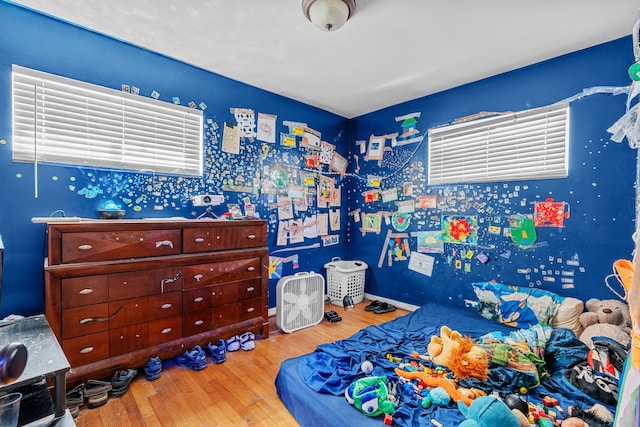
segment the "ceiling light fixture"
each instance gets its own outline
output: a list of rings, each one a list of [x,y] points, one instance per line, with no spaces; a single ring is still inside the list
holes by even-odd
[[[334,31],[342,27],[355,11],[356,4],[355,0],[302,0],[302,6],[303,12],[306,18],[310,21],[317,27],[325,31]]]

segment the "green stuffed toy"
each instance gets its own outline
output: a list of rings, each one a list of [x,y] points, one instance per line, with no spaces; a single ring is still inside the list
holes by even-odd
[[[467,419],[458,426],[460,427],[520,427],[521,423],[519,419],[503,401],[496,397],[492,396],[482,396],[473,400],[470,406],[467,406],[462,400],[458,401],[458,408]]]
[[[383,414],[393,414],[395,411],[395,405],[389,399],[389,394],[387,386],[387,376],[372,376],[357,380],[347,387],[345,391],[345,396],[348,402],[353,405],[363,413],[368,416],[373,417]]]

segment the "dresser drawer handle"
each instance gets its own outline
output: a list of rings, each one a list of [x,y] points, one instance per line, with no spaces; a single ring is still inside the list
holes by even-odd
[[[198,275],[194,275],[193,277],[196,281],[200,281],[204,276],[201,274],[196,274]]]
[[[251,307],[247,309],[246,312],[249,313],[253,312],[255,309],[254,307]]]
[[[247,270],[250,271],[254,271],[255,269],[255,267],[251,266],[252,267],[248,267]]]
[[[204,242],[205,239],[201,237],[198,237],[194,239],[195,244],[196,243],[200,243]]]
[[[94,289],[86,288],[81,290],[78,293],[81,295],[87,295],[92,293]]]
[[[100,322],[107,321],[115,317],[124,307],[125,306],[120,306],[113,314],[107,317],[89,318],[85,318],[80,320],[79,323],[84,325],[89,323],[96,322]]]
[[[92,352],[94,349],[94,347],[89,346],[91,347],[86,347],[80,350],[80,353],[85,354]]]
[[[202,320],[198,320],[194,322],[194,325],[199,326],[203,324],[205,322]]]
[[[78,249],[84,251],[91,250],[93,245],[85,244],[83,245],[78,246]]]
[[[161,307],[161,309],[168,309],[172,307],[172,304],[168,303],[164,304]]]
[[[171,248],[175,247],[174,246],[171,240],[165,240],[163,241],[157,241],[155,244],[156,248],[158,248],[162,246],[168,246]]]
[[[167,284],[176,282],[182,275],[182,271],[180,271],[172,278],[165,278],[161,279],[161,293],[164,293],[164,285]]]
[[[172,328],[166,328],[162,330],[161,333],[163,334],[167,334],[171,332],[172,330]]]
[[[248,235],[247,238],[251,240],[255,239],[256,237],[256,235],[254,234],[250,234],[252,235]]]
[[[249,287],[248,289],[247,287],[247,292],[252,292],[256,289],[253,287]]]
[[[201,302],[205,299],[202,297],[197,297],[196,299],[195,297],[193,301],[196,302]]]

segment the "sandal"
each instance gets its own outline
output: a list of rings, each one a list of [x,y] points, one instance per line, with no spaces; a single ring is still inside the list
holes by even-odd
[[[225,342],[226,351],[231,352],[232,352],[236,351],[240,349],[240,337],[236,335],[237,336],[233,336],[227,340]]]
[[[104,393],[108,393],[112,388],[112,386],[110,382],[103,381],[99,380],[92,380],[87,381],[84,387],[84,397],[87,398],[97,395],[100,395]]]
[[[376,314],[381,314],[395,311],[396,307],[391,304],[389,304],[385,302],[384,301],[381,305],[372,311]]]
[[[255,349],[255,335],[251,332],[246,332],[240,336],[240,345],[242,349],[242,350],[249,351]]]
[[[377,308],[381,306],[383,304],[382,302],[378,300],[375,300],[365,307],[365,311],[373,311]]]

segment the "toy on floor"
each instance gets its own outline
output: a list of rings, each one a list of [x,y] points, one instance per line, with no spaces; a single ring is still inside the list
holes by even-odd
[[[489,362],[487,354],[482,348],[473,343],[471,338],[462,336],[458,331],[454,331],[446,326],[442,326],[440,336],[433,335],[427,349],[430,357],[433,362],[437,364],[449,368],[459,379],[474,378],[486,381],[488,373],[488,366]]]
[[[521,427],[521,423],[519,419],[505,403],[497,397],[491,396],[483,396],[476,399],[468,406],[462,401],[458,401],[458,407],[466,419],[458,427]]]
[[[400,369],[396,368],[395,373],[399,376],[406,379],[418,379],[424,382],[425,386],[433,388],[440,386],[446,391],[455,402],[463,401],[466,405],[470,405],[474,398],[465,393],[461,393],[456,387],[453,382],[445,378],[439,377],[433,377],[423,372],[414,371],[412,372],[406,372]]]
[[[395,411],[395,405],[389,398],[389,394],[387,386],[387,376],[372,376],[357,380],[347,387],[345,391],[345,397],[349,403],[353,405],[365,415],[373,417],[383,414],[393,414]]]
[[[579,405],[569,409],[570,417],[564,420],[561,424],[562,427],[608,427],[613,421],[613,416],[609,410],[602,405],[596,403],[592,408],[585,410]]]

